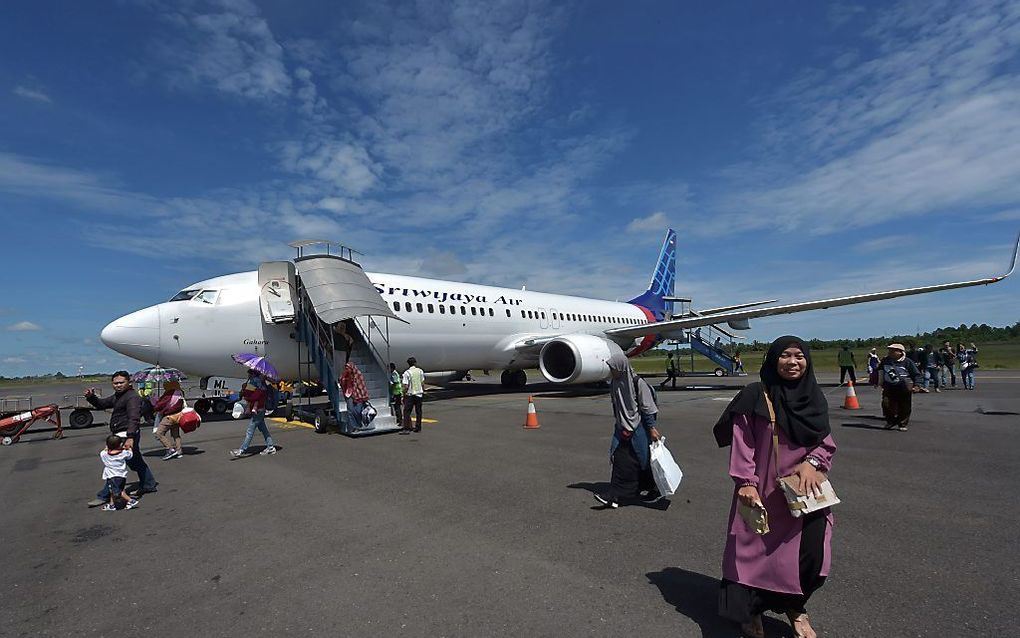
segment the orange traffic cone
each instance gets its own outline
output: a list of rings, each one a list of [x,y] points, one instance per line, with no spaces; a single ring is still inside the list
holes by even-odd
[[[529,396],[529,400],[526,419],[525,423],[523,427],[527,429],[538,429],[540,426],[538,420],[536,411],[532,396]]]
[[[844,404],[842,407],[849,410],[858,410],[860,407],[854,388],[853,382],[848,380],[848,384]]]

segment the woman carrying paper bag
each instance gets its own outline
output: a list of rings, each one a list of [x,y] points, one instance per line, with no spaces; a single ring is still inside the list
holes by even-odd
[[[785,336],[772,343],[760,371],[761,382],[745,387],[728,406],[713,429],[719,447],[731,446],[729,472],[735,483],[722,569],[723,579],[720,594],[720,615],[740,623],[744,636],[763,637],[762,613],[768,610],[787,614],[796,636],[816,637],[804,609],[809,598],[824,582],[830,570],[832,517],[829,507],[795,518],[776,479],[792,475],[800,493],[819,493],[831,465],[836,446],[831,435],[827,402],[815,379],[807,345],[799,337]],[[763,507],[767,522],[763,525],[749,514]],[[775,431],[772,426],[766,391],[774,409]],[[773,448],[774,432],[778,441],[778,448]]]
[[[610,487],[606,494],[595,493],[593,497],[608,509],[615,509],[622,503],[637,500],[640,490],[649,490],[649,495],[645,500],[651,502],[659,498],[649,467],[650,454],[649,450],[650,442],[660,439],[655,426],[658,411],[652,392],[647,383],[634,372],[622,351],[617,351],[607,362],[611,375],[611,396],[615,420],[613,437],[610,448],[612,471]]]

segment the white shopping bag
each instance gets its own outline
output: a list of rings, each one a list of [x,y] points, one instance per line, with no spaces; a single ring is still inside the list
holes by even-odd
[[[233,407],[231,415],[235,419],[239,419],[247,413],[248,409],[248,403],[244,400],[240,400],[235,403]]]
[[[663,496],[672,496],[677,490],[683,477],[681,469],[665,445],[665,437],[661,437],[658,441],[652,442],[650,449],[650,465],[657,488]]]

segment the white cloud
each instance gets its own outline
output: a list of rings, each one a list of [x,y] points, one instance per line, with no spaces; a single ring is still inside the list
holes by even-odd
[[[988,218],[993,221],[1009,221],[1020,220],[1020,208],[1016,209],[1004,210],[993,214]]]
[[[283,145],[282,158],[284,168],[290,171],[310,175],[327,184],[333,185],[340,192],[355,197],[363,194],[376,184],[381,167],[373,162],[365,148],[349,143],[329,140],[313,139],[303,143],[290,142]]]
[[[172,84],[183,87],[211,86],[221,92],[255,100],[272,100],[288,96],[292,89],[292,81],[283,59],[283,50],[256,6],[247,0],[220,0],[205,11],[196,8],[196,3],[188,3],[182,8],[161,8],[163,18],[177,26],[177,38],[157,44],[159,57],[170,66],[169,77]]]
[[[49,104],[53,102],[50,96],[40,90],[32,89],[19,85],[12,90],[13,94],[26,99]]]
[[[657,232],[662,231],[669,226],[669,220],[664,212],[659,211],[643,218],[636,218],[629,223],[626,228],[626,232],[634,233]]]
[[[9,364],[22,364],[27,362],[26,358],[18,357],[7,357],[2,360],[2,363]]]
[[[0,191],[27,197],[38,197],[66,201],[88,209],[115,212],[139,213],[158,206],[158,200],[146,196],[125,191],[112,184],[110,178],[97,173],[70,168],[48,165],[32,159],[0,151]]]
[[[827,234],[913,216],[936,214],[958,215],[961,209],[1016,206],[1020,201],[1020,155],[1011,150],[1020,147],[1020,74],[1009,63],[1020,44],[1020,4],[999,2],[970,4],[903,2],[879,14],[870,33],[879,53],[855,62],[844,53],[836,57],[835,69],[811,69],[761,107],[773,114],[760,124],[766,145],[748,167],[736,169],[742,188],[719,197],[712,212],[696,230],[720,235],[735,227],[750,229],[769,228]]]
[[[7,327],[8,331],[20,332],[25,331],[38,331],[42,330],[42,327],[29,321],[21,321]]]

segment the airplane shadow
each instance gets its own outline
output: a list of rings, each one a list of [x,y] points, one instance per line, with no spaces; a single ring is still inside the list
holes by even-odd
[[[575,397],[594,396],[607,393],[609,387],[597,388],[590,386],[565,386],[549,383],[535,383],[529,384],[523,388],[504,388],[500,383],[460,382],[455,382],[450,384],[438,385],[427,390],[424,397],[425,402],[450,399],[482,396],[515,394],[545,397]]]
[[[729,638],[740,634],[736,624],[718,616],[718,596],[720,581],[712,577],[675,567],[669,567],[657,572],[646,573],[649,582],[658,587],[665,602],[674,606],[677,612],[689,618],[698,625],[702,633],[702,638]],[[789,625],[766,615],[763,623],[767,635],[789,637],[793,635]]]

